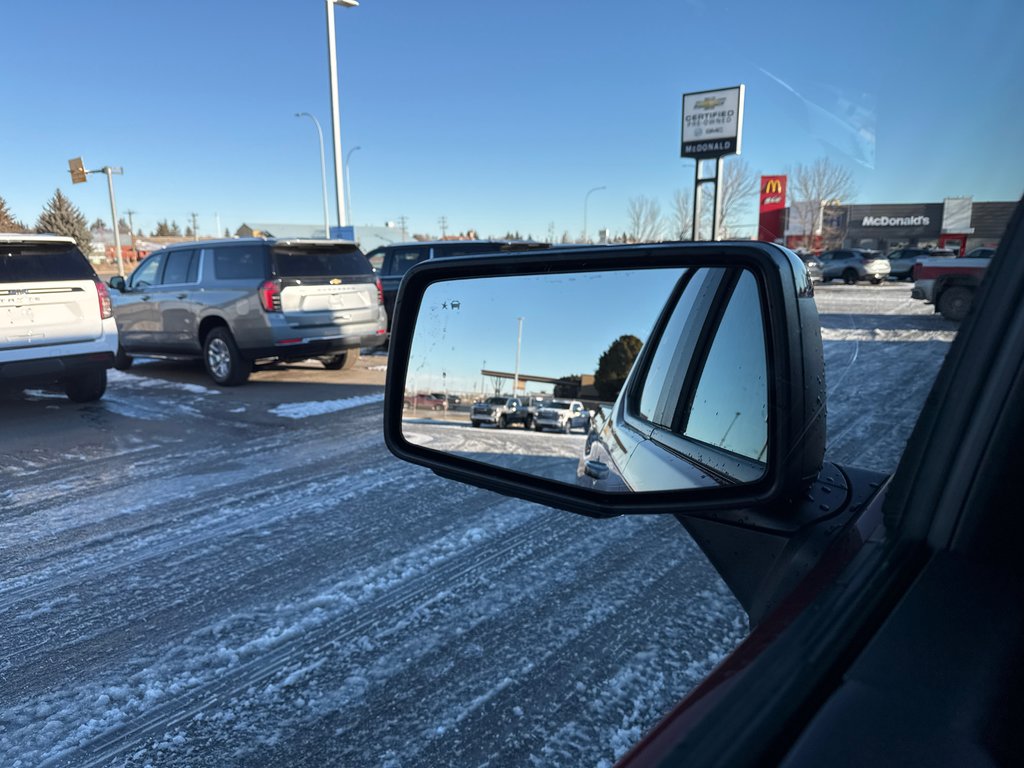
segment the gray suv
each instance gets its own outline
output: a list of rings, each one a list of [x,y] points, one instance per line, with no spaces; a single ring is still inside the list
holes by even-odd
[[[827,251],[817,257],[821,264],[821,278],[824,283],[836,278],[842,279],[846,284],[854,284],[860,280],[869,280],[877,285],[890,275],[891,267],[889,261],[876,251],[857,249]]]
[[[221,386],[244,383],[255,366],[268,361],[294,361],[318,357],[327,369],[352,368],[361,349],[385,343],[387,324],[381,284],[364,255],[353,242],[330,240],[286,240],[249,238],[177,244],[151,253],[126,281],[118,276],[110,279],[120,344],[115,365],[127,369],[133,355],[175,359],[201,357],[211,378]]]

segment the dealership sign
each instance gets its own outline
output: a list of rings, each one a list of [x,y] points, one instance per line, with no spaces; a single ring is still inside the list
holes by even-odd
[[[720,157],[724,155],[740,153],[745,85],[740,85],[732,88],[683,94],[682,139],[681,156],[703,159]]]
[[[861,227],[905,227],[930,226],[930,220],[929,216],[917,215],[915,216],[863,216]]]

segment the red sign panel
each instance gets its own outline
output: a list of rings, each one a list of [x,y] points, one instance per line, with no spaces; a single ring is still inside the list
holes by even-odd
[[[781,176],[761,176],[760,204],[760,212],[762,213],[784,209],[786,206],[786,193],[787,177],[783,175]]]

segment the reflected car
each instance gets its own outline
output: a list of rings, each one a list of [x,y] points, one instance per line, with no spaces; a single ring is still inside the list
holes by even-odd
[[[546,429],[556,430],[568,434],[574,429],[580,429],[587,433],[590,429],[591,419],[590,413],[580,401],[555,400],[547,402],[537,410],[534,420],[534,430],[539,431]]]

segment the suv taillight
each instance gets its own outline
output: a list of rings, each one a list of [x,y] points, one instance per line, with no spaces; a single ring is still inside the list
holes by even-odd
[[[113,316],[111,297],[106,285],[98,279],[95,279],[100,313],[101,319],[107,319]]]
[[[378,297],[378,301],[379,305],[384,305],[384,296],[382,282],[378,276],[376,279],[376,284]]]
[[[281,312],[281,288],[278,282],[274,280],[267,280],[261,284],[258,290],[259,297],[262,308],[267,312]]]

